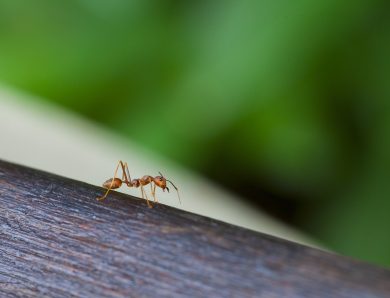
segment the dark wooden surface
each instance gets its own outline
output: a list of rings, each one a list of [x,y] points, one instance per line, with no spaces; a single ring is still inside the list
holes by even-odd
[[[95,198],[102,193],[102,189],[94,186],[46,173],[0,161],[0,297],[322,297],[390,297],[390,271],[372,265],[297,244],[162,205],[149,209],[143,200],[119,193],[112,193],[106,201],[98,202]]]

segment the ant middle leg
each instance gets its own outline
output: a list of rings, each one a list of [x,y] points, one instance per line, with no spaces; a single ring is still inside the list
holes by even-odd
[[[149,208],[152,208],[153,207],[150,202],[143,187],[143,185],[140,185],[142,198],[145,199],[146,197],[147,204]]]

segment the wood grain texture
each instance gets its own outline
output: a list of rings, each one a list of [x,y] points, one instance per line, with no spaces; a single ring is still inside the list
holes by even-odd
[[[102,189],[94,186],[24,167],[0,161],[0,297],[390,297],[390,271],[365,263],[290,242],[162,205],[149,209],[141,199],[114,192],[104,202],[98,202],[95,198],[102,194]]]

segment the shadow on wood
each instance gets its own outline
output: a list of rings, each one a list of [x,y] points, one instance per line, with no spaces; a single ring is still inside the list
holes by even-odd
[[[162,205],[149,209],[143,200],[113,191],[103,203],[96,200],[103,190],[94,186],[24,167],[0,161],[0,297],[131,297],[137,296],[150,297],[177,297],[181,296],[202,297],[390,297],[390,271],[365,263],[290,242]]]

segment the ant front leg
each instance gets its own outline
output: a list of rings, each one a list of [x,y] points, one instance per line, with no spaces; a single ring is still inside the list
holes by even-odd
[[[156,203],[159,203],[156,197],[156,186],[153,182],[149,185],[151,185],[151,192],[154,199],[155,204]]]

